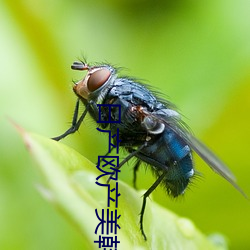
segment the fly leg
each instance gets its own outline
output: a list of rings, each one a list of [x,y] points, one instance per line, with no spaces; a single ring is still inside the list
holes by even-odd
[[[136,183],[137,175],[136,175],[138,170],[141,163],[140,159],[139,161],[138,159],[134,167],[133,172],[133,186],[136,190],[137,188],[136,187]]]
[[[162,181],[166,174],[166,172],[162,172],[164,173],[158,177],[158,178],[148,190],[144,193],[143,198],[142,206],[140,214],[140,229],[145,241],[147,240],[147,238],[143,228],[143,219],[146,206],[146,201],[147,197],[151,194]]]
[[[54,140],[58,141],[64,138],[70,134],[75,133],[79,128],[86,115],[90,108],[92,108],[93,114],[96,117],[98,117],[98,108],[95,102],[93,101],[89,101],[87,105],[86,104],[86,108],[84,111],[81,115],[79,119],[80,120],[76,120],[78,119],[79,108],[80,100],[78,99],[76,103],[76,104],[75,108],[72,122],[71,126],[66,132],[59,136],[52,138]]]
[[[79,98],[76,103],[71,127],[64,133],[62,135],[52,138],[54,140],[58,141],[62,139],[70,134],[71,134],[77,131],[79,128],[88,111],[89,107],[89,105],[88,104],[86,108],[80,117],[78,121],[77,118],[78,120],[79,104]]]
[[[138,149],[133,151],[127,156],[125,158],[119,165],[117,169],[119,170],[123,165],[127,162],[139,152],[146,146],[147,146],[147,142],[145,142],[145,143],[138,148]],[[115,170],[110,176],[107,181],[107,183],[109,183],[111,178],[115,173]]]

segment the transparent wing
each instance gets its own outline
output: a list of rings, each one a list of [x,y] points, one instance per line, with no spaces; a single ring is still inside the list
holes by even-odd
[[[150,113],[150,117],[152,114],[152,116],[167,127],[168,127],[172,130],[183,140],[189,145],[191,149],[197,153],[211,168],[213,170],[220,175],[235,187],[241,194],[247,198],[248,198],[241,188],[237,185],[235,176],[233,174],[225,164],[209,149],[201,142],[191,134],[182,122],[179,117],[175,116],[165,116],[165,117],[161,114],[159,115]]]

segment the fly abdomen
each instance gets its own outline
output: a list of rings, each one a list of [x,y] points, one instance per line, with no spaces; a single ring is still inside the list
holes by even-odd
[[[194,174],[194,172],[192,158],[191,154],[188,154],[182,159],[178,162],[174,162],[174,164],[171,164],[167,172],[166,177],[163,181],[163,185],[164,185],[169,195],[176,197],[184,193],[184,192],[188,185],[190,181],[190,179]]]
[[[182,159],[187,155],[190,153],[190,149],[188,145],[182,140],[178,137],[177,136],[174,132],[170,130],[166,130],[165,137],[167,144],[168,144],[168,148],[172,157],[178,161]]]
[[[183,194],[190,181],[190,178],[194,175],[193,162],[190,147],[173,132],[170,129],[166,134],[166,140],[168,143],[168,150],[172,158],[168,163],[169,166],[164,183],[168,193],[175,197],[181,194]]]
[[[183,193],[189,183],[190,179],[194,174],[192,157],[190,147],[182,140],[171,130],[166,128],[162,134],[158,135],[150,142],[148,146],[141,150],[140,154],[137,154],[137,157],[151,165],[154,172],[158,177],[164,172],[166,173],[162,183],[165,187],[167,191],[170,195],[175,197]]]

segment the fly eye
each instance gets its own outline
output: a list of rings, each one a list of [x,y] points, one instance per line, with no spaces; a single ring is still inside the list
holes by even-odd
[[[108,79],[109,78],[111,73],[110,72],[108,69],[101,69],[96,71],[90,75],[88,80],[87,85],[89,91],[92,92],[96,90],[102,86]]]

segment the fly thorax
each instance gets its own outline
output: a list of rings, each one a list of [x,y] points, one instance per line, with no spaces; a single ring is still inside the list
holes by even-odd
[[[176,111],[172,109],[171,109],[163,108],[165,109],[160,109],[155,112],[152,112],[159,117],[161,117],[167,120],[172,119],[177,120],[181,120],[181,115]]]

